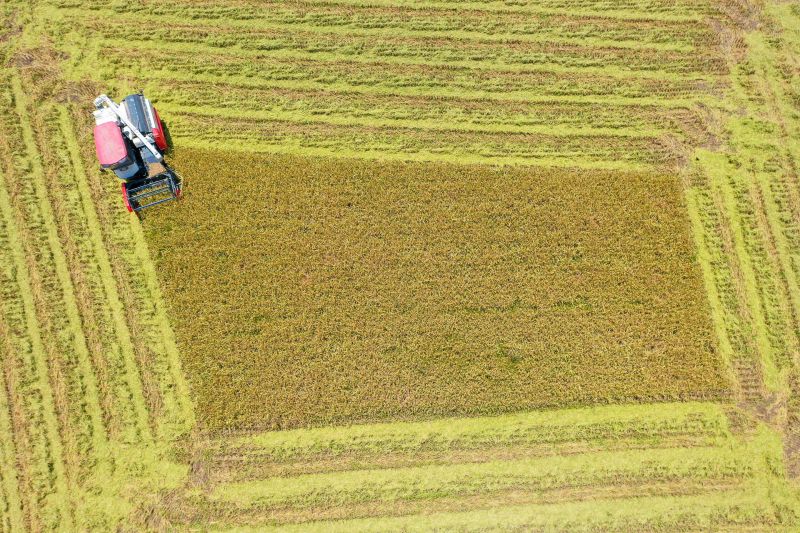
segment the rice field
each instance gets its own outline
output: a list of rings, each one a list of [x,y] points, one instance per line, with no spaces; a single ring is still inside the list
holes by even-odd
[[[451,414],[498,413],[521,408],[659,399],[719,399],[729,397],[729,381],[717,352],[679,184],[673,175],[488,169],[440,164],[346,162],[282,156],[231,157],[222,152],[176,151],[172,160],[188,175],[211,175],[214,180],[192,182],[191,195],[201,211],[188,202],[148,217],[145,233],[162,281],[197,402],[198,416],[210,428],[274,428]],[[242,196],[241,191],[251,187],[259,193]]]
[[[473,531],[796,530],[800,521],[797,476],[800,472],[800,280],[800,140],[800,8],[778,0],[545,0],[534,2],[423,0],[200,0],[130,1],[12,0],[0,6],[0,472],[0,530]],[[97,171],[91,136],[90,101],[101,91],[118,98],[140,88],[153,98],[177,148],[170,159],[187,179],[185,199],[136,219],[123,211],[116,181]]]

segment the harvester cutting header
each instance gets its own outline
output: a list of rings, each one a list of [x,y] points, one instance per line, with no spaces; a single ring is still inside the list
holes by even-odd
[[[95,147],[101,168],[113,170],[120,180],[124,203],[129,211],[138,212],[143,209],[179,198],[181,193],[181,183],[179,175],[167,166],[162,154],[168,149],[167,139],[157,111],[148,99],[141,93],[126,96],[119,105],[104,94],[93,100],[96,109],[93,113],[96,123],[94,130]]]

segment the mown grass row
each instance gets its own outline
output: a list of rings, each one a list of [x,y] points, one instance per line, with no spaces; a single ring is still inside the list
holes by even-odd
[[[69,484],[57,405],[65,397],[57,398],[51,380],[52,364],[59,364],[49,360],[42,323],[42,289],[33,258],[25,248],[35,244],[31,238],[23,239],[20,212],[12,203],[11,190],[16,196],[19,186],[28,182],[31,154],[24,152],[32,147],[24,145],[18,116],[14,116],[15,96],[8,73],[4,72],[3,95],[5,104],[2,117],[4,123],[20,142],[14,148],[6,142],[2,145],[3,181],[0,185],[0,205],[7,233],[6,248],[3,252],[6,277],[3,298],[6,329],[11,334],[4,342],[4,364],[7,380],[10,375],[13,381],[7,387],[14,392],[12,412],[19,413],[14,431],[15,439],[20,446],[17,452],[24,470],[20,474],[27,524],[32,528],[44,528],[69,527],[73,519],[69,496]],[[37,502],[49,500],[49,505],[41,506]],[[57,375],[57,386],[64,387],[63,383]],[[16,129],[12,120],[17,121]]]
[[[397,517],[371,518],[304,523],[296,525],[264,526],[216,526],[213,531],[360,532],[405,531],[455,531],[462,532],[505,531],[509,528],[569,531],[590,531],[595,530],[624,532],[634,530],[691,530],[722,529],[734,531],[738,529],[745,531],[763,528],[791,531],[794,526],[786,519],[780,506],[765,505],[759,494],[754,494],[751,487],[740,490],[721,491],[707,495],[644,496],[627,501],[611,498],[599,498],[589,501],[503,506],[487,509],[418,514]]]
[[[507,127],[509,131],[521,131],[528,127],[550,126],[558,132],[558,128],[619,130],[640,133],[688,132],[704,129],[702,114],[688,106],[681,108],[666,108],[644,105],[613,105],[609,103],[588,102],[494,101],[476,101],[464,98],[434,99],[421,95],[402,95],[357,93],[275,88],[270,90],[268,99],[264,100],[264,88],[184,80],[151,80],[143,78],[128,81],[131,85],[161,91],[159,105],[185,106],[188,101],[200,108],[223,107],[240,112],[252,110],[252,102],[260,101],[258,112],[289,114],[311,120],[318,116],[350,117],[357,120],[420,120],[449,124],[451,129],[456,129],[463,125],[491,128]],[[493,111],[487,114],[486,105],[491,105]]]
[[[570,530],[657,527],[664,528],[758,526],[788,527],[798,519],[796,503],[779,470],[765,469],[766,463],[781,464],[781,449],[778,434],[735,410],[726,412],[720,405],[696,403],[601,407],[476,418],[308,429],[210,438],[195,449],[194,474],[186,488],[167,498],[161,511],[167,523],[220,530],[275,527],[305,530],[381,531],[426,528],[469,530],[468,524],[483,530],[492,518],[507,529],[511,523],[523,527],[547,526]],[[225,466],[217,462],[223,456],[237,464]]]
[[[380,7],[427,12],[448,12],[458,8],[468,11],[483,11],[492,15],[511,13],[530,15],[538,15],[543,18],[550,17],[596,17],[619,21],[686,23],[695,22],[716,11],[716,6],[709,2],[686,3],[677,4],[660,0],[644,2],[615,2],[598,4],[594,2],[582,2],[577,4],[571,1],[509,3],[496,0],[485,1],[454,2],[450,0],[410,0],[399,3],[382,0],[377,0],[366,2],[362,0],[337,0],[333,2],[302,2],[304,6],[325,5],[346,8],[373,8]],[[221,5],[210,2],[193,3],[193,9],[186,10],[189,17],[229,16],[244,12],[247,16],[252,17],[265,5],[261,2],[245,1],[237,1]],[[285,1],[271,1],[269,7],[278,7],[284,5]],[[69,2],[61,2],[63,6],[75,5]]]
[[[461,419],[448,418],[421,422],[401,422],[354,426],[344,431],[339,427],[320,428],[245,434],[229,433],[223,438],[208,437],[198,443],[205,468],[204,479],[211,483],[246,481],[262,478],[347,470],[477,461],[490,457],[503,458],[542,457],[583,453],[602,450],[708,446],[717,445],[729,437],[729,422],[722,408],[713,404],[673,403],[659,406],[639,405],[569,409]]]
[[[2,120],[5,136],[0,141],[0,206],[2,213],[0,319],[3,389],[1,424],[10,428],[0,447],[0,459],[14,466],[3,472],[0,502],[3,522],[15,530],[112,529],[142,506],[151,505],[159,489],[186,475],[186,468],[171,463],[173,443],[193,425],[193,414],[172,334],[142,237],[126,216],[118,216],[124,223],[115,227],[116,246],[102,228],[84,162],[89,160],[79,146],[69,109],[54,102],[69,90],[60,78],[52,49],[13,50],[2,49],[9,68],[2,70]],[[93,193],[108,202],[107,191]]]
[[[85,162],[93,156],[87,134],[89,124],[86,115],[75,116],[76,108],[70,111],[62,107],[58,111],[58,126],[63,134],[73,168],[74,186],[80,193],[91,236],[99,251],[101,272],[109,286],[108,290],[120,300],[119,309],[131,330],[132,342],[136,351],[140,352],[139,365],[152,375],[151,392],[155,397],[150,405],[151,416],[157,419],[154,430],[159,438],[168,440],[184,433],[193,426],[193,416],[185,379],[182,375],[173,333],[168,321],[152,263],[138,222],[119,216],[116,183],[93,170],[88,172]]]
[[[217,147],[223,139],[250,151],[481,163],[503,163],[637,169],[673,166],[682,155],[682,146],[709,142],[703,127],[693,121],[683,126],[686,109],[695,114],[699,103],[711,104],[724,86],[721,76],[728,71],[709,19],[697,19],[685,33],[703,40],[700,52],[691,45],[674,47],[655,41],[638,45],[636,38],[621,38],[612,19],[600,17],[580,35],[563,39],[535,38],[505,22],[526,24],[524,15],[496,11],[459,13],[436,6],[425,12],[412,3],[403,6],[373,5],[274,4],[275,11],[253,13],[247,3],[218,7],[174,3],[160,7],[136,4],[106,11],[109,16],[88,18],[71,3],[57,3],[40,11],[51,20],[53,36],[70,54],[70,76],[90,75],[110,81],[118,91],[130,91],[143,79],[156,102],[179,81],[194,81],[164,101],[179,106],[166,109],[181,117],[172,130],[181,143],[197,147]],[[577,108],[534,125],[519,116],[536,112],[533,104],[549,105],[557,102],[591,104],[608,118],[623,104],[632,119],[628,124],[610,127]],[[511,115],[495,117],[492,108],[499,102],[525,106]],[[367,97],[395,98],[392,107],[367,108]],[[201,84],[217,89],[233,86],[224,101],[215,99]],[[638,113],[645,104],[663,113],[663,119],[653,124],[649,112]],[[343,96],[359,103],[355,109],[340,102],[330,107],[327,102]],[[427,118],[417,112],[427,104],[440,112]],[[657,31],[659,22],[652,20],[635,31]],[[553,28],[572,19],[565,12],[553,19]],[[654,140],[649,143],[620,143],[616,137]],[[455,111],[467,100],[473,108],[466,114]],[[306,93],[305,106],[290,101]],[[675,32],[680,24],[661,21]],[[431,20],[427,27],[420,26],[421,16]],[[721,18],[721,14],[699,10],[707,16]],[[542,133],[563,137],[556,140],[542,137]],[[223,20],[215,9],[231,15]],[[375,139],[364,146],[363,138]],[[116,38],[124,29],[125,39]]]
[[[457,163],[516,164],[528,163],[554,167],[574,167],[576,158],[580,158],[579,168],[644,171],[654,167],[667,168],[678,158],[671,145],[659,138],[631,138],[589,134],[581,136],[515,133],[494,134],[479,132],[441,130],[435,126],[430,129],[378,126],[354,128],[345,121],[325,120],[305,123],[292,121],[257,119],[251,115],[239,117],[213,109],[209,114],[198,113],[196,109],[179,108],[182,112],[169,129],[186,147],[213,148],[222,139],[235,151],[291,153],[301,152],[313,155],[342,156],[388,160],[439,161]]]
[[[800,129],[793,104],[799,94],[791,79],[797,64],[796,54],[800,40],[793,29],[800,20],[800,14],[792,6],[768,2],[752,21],[762,24],[763,31],[742,32],[736,37],[747,45],[747,55],[731,59],[732,87],[730,102],[742,109],[738,114],[724,115],[719,135],[727,140],[724,148],[717,152],[702,150],[695,154],[695,164],[699,178],[692,181],[688,192],[693,215],[705,227],[697,242],[711,250],[706,265],[709,292],[717,303],[717,330],[726,331],[742,397],[760,417],[771,421],[784,430],[786,457],[792,471],[797,473],[800,461],[795,450],[799,434],[798,384],[800,329],[800,272],[795,257],[800,249],[798,218],[800,211],[799,176],[800,150],[796,137]]]
[[[223,37],[232,28],[266,29],[287,28],[324,33],[360,30],[379,35],[389,32],[409,36],[422,36],[434,34],[440,37],[457,37],[482,41],[502,40],[524,42],[543,42],[577,44],[600,44],[622,48],[654,49],[686,51],[714,43],[714,32],[700,21],[694,23],[680,22],[673,23],[611,20],[605,17],[577,17],[568,13],[558,16],[538,17],[512,12],[489,13],[479,9],[439,9],[413,10],[382,6],[366,6],[356,10],[334,4],[292,3],[271,4],[269,10],[257,10],[229,4],[189,4],[174,1],[156,4],[132,3],[113,7],[114,14],[134,14],[138,16],[175,17],[198,28],[210,26],[220,39],[219,44],[234,42]],[[82,3],[82,8],[107,9],[107,3]],[[58,7],[66,10],[69,2]]]
[[[289,506],[300,509],[321,506],[338,507],[373,501],[384,504],[402,501],[481,495],[521,489],[537,492],[552,491],[566,487],[574,488],[621,483],[632,486],[686,479],[716,483],[752,475],[753,466],[749,464],[746,454],[742,448],[723,449],[711,447],[695,449],[603,451],[585,454],[489,461],[484,463],[462,463],[451,465],[433,465],[391,468],[387,470],[368,469],[303,475],[295,478],[278,478],[227,483],[214,488],[209,497],[210,502],[240,507],[281,508]]]
[[[252,62],[265,59],[324,62],[339,62],[358,65],[362,68],[380,69],[388,65],[400,67],[421,66],[445,71],[458,68],[475,73],[485,72],[503,75],[549,72],[553,73],[649,79],[670,82],[688,78],[712,84],[722,72],[708,64],[691,65],[691,55],[682,56],[674,61],[674,67],[670,69],[670,62],[659,58],[637,57],[631,53],[626,58],[625,51],[608,52],[601,48],[576,49],[573,54],[556,46],[539,54],[528,45],[522,50],[524,61],[510,62],[499,61],[491,54],[479,54],[473,59],[466,44],[458,42],[454,54],[448,54],[444,43],[433,43],[425,48],[397,47],[387,42],[385,49],[376,45],[356,47],[350,51],[336,49],[345,39],[341,36],[332,40],[335,45],[326,49],[316,36],[306,47],[302,42],[292,42],[279,48],[267,42],[262,48],[228,47],[190,40],[170,43],[170,50],[247,58]],[[160,48],[160,42],[147,39],[132,39],[139,48]],[[103,41],[107,47],[123,48],[126,41],[110,37]],[[495,54],[514,51],[514,46],[500,43]],[[713,55],[709,58],[700,57],[698,61],[721,61]],[[368,43],[376,43],[374,37],[367,37]],[[611,56],[611,61],[604,61],[605,55]],[[433,56],[426,56],[426,50],[430,50]]]
[[[131,14],[132,20],[116,20],[120,15],[112,11],[104,12],[109,17],[86,21],[80,14],[66,13],[65,23],[89,31],[113,35],[125,28],[126,34],[133,40],[165,43],[187,43],[223,49],[228,52],[250,50],[273,54],[284,49],[310,54],[333,53],[343,57],[362,56],[378,60],[385,58],[402,58],[419,62],[473,64],[477,67],[491,63],[494,68],[508,70],[550,65],[554,66],[592,68],[601,64],[606,67],[624,67],[643,76],[652,71],[691,74],[705,78],[721,72],[725,64],[716,52],[716,43],[709,42],[701,49],[660,45],[643,46],[636,41],[616,41],[592,35],[574,39],[543,39],[535,34],[486,34],[442,29],[424,30],[338,27],[335,23],[331,26],[319,26],[302,22],[283,24],[272,21],[227,21],[224,26],[217,21],[187,21],[177,9],[175,14],[163,15]],[[154,29],[155,23],[168,24],[168,29]]]
[[[621,79],[605,74],[596,75],[575,73],[537,72],[509,75],[458,68],[440,70],[422,65],[393,66],[389,72],[377,73],[346,62],[296,61],[286,59],[261,57],[255,65],[252,59],[211,53],[205,56],[208,62],[198,63],[194,52],[177,50],[169,52],[148,47],[148,55],[137,54],[123,48],[100,51],[89,48],[85,53],[97,58],[93,66],[97,74],[115,85],[125,82],[126,78],[172,81],[199,81],[258,89],[321,90],[337,93],[407,96],[484,101],[492,105],[496,102],[534,102],[538,103],[587,102],[672,108],[714,101],[702,96],[708,86],[705,82],[687,79],[666,81],[629,78]],[[87,65],[83,64],[74,69],[74,76],[88,75]],[[133,89],[123,85],[119,90]]]

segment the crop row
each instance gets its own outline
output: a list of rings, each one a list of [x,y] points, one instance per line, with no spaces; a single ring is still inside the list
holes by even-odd
[[[413,39],[392,37],[384,43],[375,36],[317,32],[307,33],[251,26],[221,30],[204,24],[187,26],[177,15],[164,38],[176,40],[167,54],[150,21],[99,18],[68,38],[64,45],[81,47],[82,61],[73,63],[73,75],[81,75],[89,63],[95,76],[114,81],[119,91],[135,89],[136,80],[146,80],[149,93],[157,101],[180,82],[193,90],[175,92],[165,98],[164,109],[179,117],[172,125],[174,135],[194,147],[216,147],[223,138],[253,150],[314,155],[347,155],[374,158],[551,165],[591,168],[662,168],[684,157],[683,146],[710,141],[694,103],[711,103],[726,84],[714,72],[727,69],[715,49],[699,54],[651,50],[614,49],[620,62],[608,63],[608,49],[531,43],[484,43],[471,39]],[[669,54],[679,63],[710,60],[717,66],[697,64],[690,74],[662,69]],[[97,33],[115,35],[124,25],[128,41],[92,39]],[[61,24],[81,27],[80,14],[69,10]],[[272,35],[275,39],[260,51],[256,35]],[[583,112],[579,106],[564,108],[565,103],[594,105],[600,112]],[[372,105],[376,97],[393,98],[391,107]],[[655,71],[646,71],[648,54],[661,67]],[[614,117],[617,125],[605,126],[600,119]],[[514,105],[517,111],[503,115],[503,108]],[[537,117],[537,109],[556,104]],[[665,118],[652,121],[655,110]],[[197,54],[203,54],[207,61],[197,62]],[[626,106],[626,114],[618,113],[620,104]],[[135,53],[129,46],[138,37]]]
[[[194,474],[183,491],[165,503],[164,518],[174,526],[194,527],[212,522],[217,529],[273,526],[306,530],[392,530],[425,526],[446,528],[458,525],[484,523],[490,516],[529,527],[542,523],[572,529],[631,525],[632,521],[668,528],[759,524],[788,525],[797,520],[797,510],[784,481],[763,469],[765,465],[781,458],[780,440],[775,432],[752,422],[730,434],[728,415],[741,420],[743,413],[727,412],[718,405],[697,403],[600,407],[463,419],[453,418],[426,422],[388,423],[260,433],[232,438],[228,435],[198,444]],[[228,462],[218,462],[220,452],[230,454]],[[550,444],[547,453],[530,445]],[[581,510],[577,513],[556,514],[556,510]],[[654,505],[641,506],[643,498]]]
[[[709,446],[716,445],[729,436],[728,420],[721,408],[710,404],[680,403],[657,406],[640,405],[592,407],[463,419],[445,419],[421,422],[398,422],[360,426],[305,429],[212,437],[200,444],[210,481],[241,481],[267,477],[370,468],[379,468],[472,461],[479,462],[493,456],[506,458],[563,455],[601,450]]]
[[[511,505],[504,506],[500,503],[490,508],[466,511],[456,508],[443,512],[411,514],[406,516],[317,521],[292,525],[266,526],[262,524],[250,527],[238,525],[216,530],[244,532],[253,531],[318,532],[335,533],[395,531],[422,532],[431,530],[469,532],[504,531],[508,529],[573,531],[580,530],[623,531],[642,530],[683,530],[792,529],[793,519],[782,516],[781,504],[775,505],[765,504],[762,498],[748,487],[740,490],[722,490],[709,494],[682,494],[662,496],[645,496],[632,500],[622,500],[613,494],[580,501]]]
[[[2,117],[4,129],[18,141],[14,147],[7,141],[3,143],[3,182],[0,186],[0,205],[8,234],[7,248],[2,255],[10,262],[5,269],[9,276],[5,281],[14,285],[4,290],[6,328],[11,335],[5,342],[5,371],[9,382],[8,389],[15,392],[9,401],[19,423],[14,432],[24,470],[19,473],[27,511],[26,521],[30,525],[47,528],[70,525],[72,519],[68,496],[69,491],[65,444],[61,437],[60,426],[75,420],[64,420],[64,402],[72,398],[74,378],[69,358],[74,352],[70,349],[57,360],[53,356],[63,345],[58,345],[60,338],[48,336],[48,328],[55,319],[47,305],[48,289],[58,291],[58,283],[44,285],[41,268],[54,274],[55,267],[47,254],[37,255],[39,245],[47,248],[46,238],[41,231],[34,233],[41,206],[31,185],[34,180],[41,179],[41,166],[36,166],[29,124],[23,125],[16,113],[20,108],[18,86],[3,72],[3,96],[6,103]],[[30,502],[49,497],[54,504],[46,508],[30,507]],[[74,446],[76,436],[74,431],[68,434]],[[33,228],[29,227],[25,217],[33,218]]]
[[[701,144],[707,141],[705,114],[692,106],[669,108],[654,106],[614,105],[595,102],[563,102],[487,101],[456,98],[445,99],[420,96],[405,96],[275,88],[271,89],[213,83],[141,80],[130,80],[130,86],[145,88],[159,94],[158,105],[180,113],[186,110],[233,117],[248,116],[265,120],[306,123],[326,123],[373,127],[387,126],[446,131],[468,131],[490,133],[546,133],[550,135],[600,136],[641,138],[654,137],[671,133],[688,143]],[[253,102],[259,102],[258,109],[254,109]]]
[[[420,96],[345,93],[317,90],[268,89],[218,83],[140,79],[128,82],[133,86],[152,88],[159,91],[158,105],[187,106],[201,108],[217,107],[239,112],[252,111],[310,118],[333,116],[356,120],[433,122],[456,129],[461,125],[476,127],[504,127],[510,130],[546,126],[553,132],[560,127],[585,128],[640,132],[685,131],[701,130],[704,126],[703,118],[696,110],[689,108],[668,109],[651,106],[621,106],[597,103],[501,101],[488,101],[461,99],[436,99]],[[254,102],[258,102],[258,110],[254,109]]]
[[[568,15],[544,17],[532,17],[528,14],[510,12],[490,13],[481,10],[457,9],[419,9],[413,10],[384,6],[364,6],[356,10],[338,5],[285,2],[273,5],[267,10],[252,10],[245,7],[227,4],[208,5],[198,8],[199,4],[172,1],[155,4],[132,2],[112,8],[116,17],[128,15],[164,17],[181,20],[194,26],[212,28],[214,32],[223,33],[233,28],[259,28],[292,27],[300,30],[328,32],[368,30],[386,30],[398,35],[421,35],[434,32],[441,37],[449,35],[467,39],[492,40],[496,39],[583,44],[602,41],[608,46],[684,50],[712,44],[715,38],[709,26],[701,22],[651,22],[610,20],[604,17],[576,17]],[[99,2],[93,6],[95,10],[107,8],[107,4]]]
[[[727,480],[739,480],[753,475],[754,466],[743,448],[691,448],[605,451],[571,455],[500,460],[477,463],[399,467],[388,469],[365,469],[226,483],[213,488],[208,498],[213,503],[224,503],[240,507],[257,507],[268,509],[291,507],[300,509],[327,506],[338,508],[360,503],[375,502],[386,504],[402,501],[482,495],[513,490],[544,492],[567,487],[573,489],[623,482],[632,486],[678,480],[701,481],[705,484],[723,483]]]
[[[800,196],[797,192],[800,147],[792,138],[800,129],[796,120],[792,118],[792,87],[779,66],[788,53],[779,39],[769,44],[753,35],[744,68],[734,68],[732,99],[747,111],[747,116],[732,118],[727,129],[729,151],[723,155],[700,151],[696,158],[702,178],[693,182],[690,197],[701,200],[696,217],[706,219],[705,244],[718,251],[710,254],[709,271],[714,275],[710,292],[717,297],[719,329],[726,331],[743,398],[761,402],[768,391],[789,391],[790,384],[798,371],[797,353],[800,310],[800,272],[791,257],[799,248],[797,217],[800,212]],[[785,21],[798,20],[785,8],[773,7],[775,19]]]
[[[124,74],[144,78],[181,79],[222,83],[227,82],[256,87],[311,87],[336,91],[360,91],[436,97],[460,97],[476,99],[558,101],[558,97],[594,97],[601,99],[618,97],[637,98],[638,102],[656,105],[660,100],[685,99],[696,98],[721,87],[713,83],[684,78],[670,80],[627,78],[620,79],[611,73],[539,72],[497,72],[454,66],[445,69],[422,65],[405,65],[377,63],[370,65],[345,61],[332,62],[266,56],[242,57],[209,53],[204,62],[198,62],[196,52],[177,49],[169,52],[145,45],[146,54],[138,53],[121,46],[103,51],[92,68],[105,79],[119,79]]]
[[[643,2],[579,2],[560,0],[544,2],[520,2],[510,3],[497,0],[457,2],[450,0],[407,0],[399,3],[386,0],[350,0],[290,2],[271,0],[267,5],[278,8],[288,4],[298,4],[307,8],[320,5],[336,6],[342,9],[387,8],[398,10],[433,12],[441,11],[448,12],[458,9],[468,12],[479,11],[493,17],[503,14],[513,14],[527,15],[533,18],[572,17],[581,18],[605,18],[615,22],[620,21],[680,23],[693,23],[717,12],[717,7],[707,2],[686,2],[679,4],[662,0]],[[248,0],[220,3],[206,1],[193,3],[184,12],[188,18],[215,18],[257,17],[263,13],[265,3]],[[75,7],[75,2],[59,1],[58,5],[65,7]]]
[[[13,446],[15,470],[4,471],[0,497],[3,519],[14,520],[11,529],[107,529],[128,511],[119,502],[130,496],[119,491],[130,479],[147,480],[147,475],[164,475],[146,463],[142,450],[151,448],[153,432],[166,443],[192,426],[191,408],[180,372],[174,340],[156,295],[151,290],[156,278],[142,245],[128,230],[123,239],[125,249],[134,249],[136,257],[122,259],[101,228],[78,143],[67,109],[47,100],[47,91],[52,89],[52,56],[42,50],[27,52],[28,70],[2,70],[2,126],[7,135],[0,139],[0,204],[3,220],[0,289],[0,327],[4,399],[1,403],[0,425],[10,425],[13,444],[0,443],[0,459],[7,460],[6,450]],[[112,266],[127,261],[144,273],[141,287],[127,286],[115,279]],[[112,478],[124,484],[108,483]],[[108,202],[107,190],[101,196]]]
[[[558,135],[505,133],[501,134],[395,127],[365,127],[354,128],[349,125],[324,121],[293,122],[220,115],[216,113],[200,114],[194,110],[180,109],[180,118],[172,122],[170,132],[186,146],[205,147],[230,146],[235,150],[304,154],[361,156],[365,158],[497,163],[548,164],[559,167],[608,168],[641,170],[650,167],[667,167],[678,155],[658,138],[631,138],[603,135],[566,136]]]
[[[715,75],[724,74],[724,63],[714,48],[695,52],[680,52],[569,44],[525,42],[503,40],[496,43],[453,38],[434,32],[418,37],[398,35],[376,35],[365,30],[347,32],[341,35],[334,33],[306,32],[299,28],[231,28],[226,32],[215,27],[187,26],[182,19],[177,19],[162,30],[154,29],[156,23],[165,23],[161,19],[128,21],[105,18],[86,22],[81,30],[93,34],[120,35],[124,28],[127,40],[147,42],[161,46],[169,42],[172,49],[192,49],[209,53],[219,52],[224,54],[271,56],[316,59],[328,61],[349,60],[361,62],[386,62],[396,64],[423,64],[445,68],[455,66],[469,67],[475,69],[520,72],[548,69],[561,69],[574,72],[588,70],[602,75],[604,71],[619,71],[625,74],[656,77],[685,76],[708,79]],[[74,27],[77,21],[67,19],[67,26]]]

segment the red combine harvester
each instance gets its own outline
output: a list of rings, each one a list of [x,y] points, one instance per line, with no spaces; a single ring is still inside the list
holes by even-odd
[[[166,165],[162,154],[169,147],[163,127],[157,112],[149,100],[140,93],[125,97],[119,106],[105,94],[98,96],[94,102],[96,109],[93,113],[96,123],[94,130],[95,146],[101,169],[112,169],[120,180],[124,203],[129,211],[136,212],[149,207],[179,198],[181,194],[181,180],[177,173]]]

